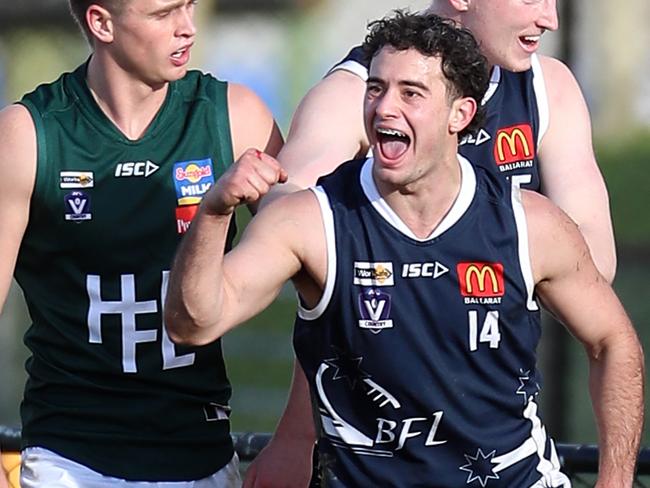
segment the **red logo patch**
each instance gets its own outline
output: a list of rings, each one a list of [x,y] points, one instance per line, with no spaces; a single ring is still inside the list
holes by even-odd
[[[472,262],[468,263],[459,263],[457,266],[457,271],[460,287],[461,295],[467,297],[500,297],[504,295],[505,289],[504,285],[503,266],[501,263],[487,263]]]
[[[535,156],[534,140],[532,129],[529,124],[520,124],[498,130],[495,138],[494,153],[494,157],[497,165],[506,164],[521,161],[532,160]]]
[[[177,233],[182,235],[182,234],[186,233],[190,225],[198,210],[198,205],[191,205],[189,206],[182,206],[176,208],[176,215]]]

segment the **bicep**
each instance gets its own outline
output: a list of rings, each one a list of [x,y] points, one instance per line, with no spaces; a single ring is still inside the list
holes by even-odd
[[[629,327],[629,322],[621,304],[611,287],[596,268],[584,239],[574,222],[563,212],[543,197],[539,195],[528,194],[525,203],[537,200],[533,205],[526,205],[528,222],[529,241],[531,262],[536,285],[535,291],[537,296],[547,309],[557,317],[575,337],[589,348],[596,348],[609,337],[618,333],[622,327]]]
[[[0,183],[0,193],[2,200],[0,207],[0,251],[1,258],[0,263],[0,309],[6,297],[10,284],[22,238],[28,222],[30,201],[35,179],[36,169],[36,137],[32,120],[26,109],[18,104],[5,108],[0,114]]]
[[[289,174],[290,181],[300,187],[304,188],[314,184],[319,176],[329,173],[335,169],[343,162],[353,158],[359,153],[368,150],[363,120],[363,104],[365,89],[365,82],[355,75],[344,71],[338,71],[329,75],[310,90],[300,103],[293,117],[286,143],[277,158]]]
[[[284,284],[302,269],[302,249],[310,235],[305,230],[305,224],[314,216],[303,217],[310,208],[296,202],[295,194],[290,196],[289,201],[277,202],[266,207],[250,221],[239,243],[225,256],[223,270],[225,310],[231,311],[231,317],[227,318],[227,323],[238,324],[257,314],[269,305],[276,297]]]
[[[549,128],[540,145],[539,155],[542,192],[569,215],[578,225],[589,247],[598,268],[608,280],[612,280],[615,269],[615,249],[607,189],[593,152],[589,113],[580,89],[575,79],[568,69],[557,61],[546,58],[543,64],[549,101],[550,123]]]
[[[261,150],[274,157],[278,154],[283,144],[283,139],[281,133],[273,116],[266,104],[250,89],[240,84],[230,83],[228,87],[228,94],[229,116],[234,157],[236,161],[248,148],[255,148]]]

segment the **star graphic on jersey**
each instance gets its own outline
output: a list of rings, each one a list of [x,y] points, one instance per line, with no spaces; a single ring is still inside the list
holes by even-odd
[[[524,404],[527,404],[529,399],[538,395],[540,391],[540,387],[537,382],[533,383],[531,381],[530,374],[530,370],[525,371],[520,367],[520,375],[518,378],[520,385],[517,389],[516,392],[517,395],[522,395],[523,397]]]
[[[361,369],[360,365],[362,361],[363,357],[353,357],[347,352],[334,347],[337,357],[335,358],[325,360],[324,362],[330,366],[334,367],[336,370],[332,380],[346,379],[351,389],[354,390],[358,382],[360,382],[367,378],[372,377]]]
[[[469,473],[467,481],[467,485],[477,480],[479,482],[482,488],[485,488],[489,480],[492,479],[498,480],[499,476],[493,471],[493,465],[491,461],[497,451],[493,451],[487,455],[483,454],[482,450],[479,448],[475,457],[466,454],[464,455],[467,461],[466,465],[460,467],[459,469]]]

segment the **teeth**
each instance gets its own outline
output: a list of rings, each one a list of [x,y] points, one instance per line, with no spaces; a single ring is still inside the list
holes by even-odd
[[[406,138],[407,136],[403,133],[399,131],[392,129],[381,128],[377,128],[378,133],[383,135],[397,137]]]
[[[523,36],[524,40],[528,42],[537,42],[539,41],[541,36]]]

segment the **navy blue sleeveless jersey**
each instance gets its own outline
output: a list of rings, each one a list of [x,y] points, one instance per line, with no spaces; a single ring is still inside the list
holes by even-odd
[[[530,175],[522,181],[521,187],[540,192],[540,180],[537,154],[538,146],[548,126],[548,105],[545,87],[541,70],[537,56],[532,56],[532,69],[522,72],[510,72],[496,65],[492,72],[488,91],[482,101],[486,109],[486,116],[482,126],[475,135],[465,137],[460,143],[459,152],[473,163],[483,166],[488,170],[508,179],[513,175]],[[342,69],[354,73],[365,81],[368,76],[368,65],[364,58],[362,47],[358,46],[351,50],[343,60],[333,67],[331,71]]]
[[[324,294],[314,309],[300,308],[294,332],[294,349],[309,382],[317,424],[320,428],[319,447],[322,475],[326,486],[364,487],[369,486],[458,488],[463,487],[569,487],[568,479],[560,471],[555,449],[540,419],[537,401],[541,380],[536,367],[536,348],[540,335],[539,309],[533,295],[533,278],[528,255],[526,225],[519,192],[460,157],[463,178],[459,196],[450,211],[429,238],[419,240],[381,198],[372,180],[372,159],[347,163],[313,189],[320,203],[327,238],[328,268]]]

